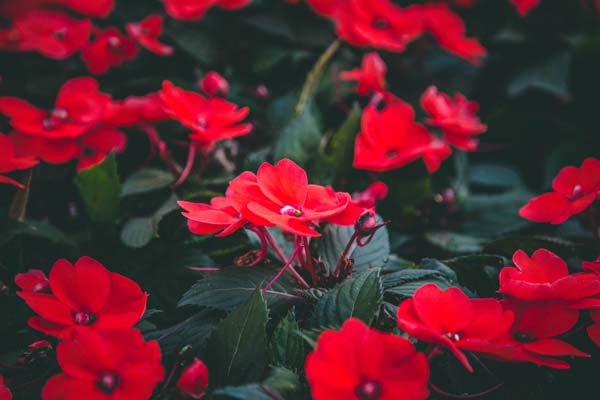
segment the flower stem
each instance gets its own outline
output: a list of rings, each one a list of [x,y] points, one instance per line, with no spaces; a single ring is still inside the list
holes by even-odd
[[[194,164],[196,153],[196,146],[194,143],[190,143],[189,151],[188,154],[188,158],[184,169],[181,174],[179,178],[175,183],[171,185],[172,188],[176,188],[182,184],[187,178],[191,172]]]
[[[150,143],[151,148],[155,147],[158,151],[159,156],[165,165],[167,169],[175,178],[179,177],[181,173],[181,169],[175,162],[172,157],[171,153],[167,147],[165,142],[161,140],[158,132],[154,126],[150,125],[143,125],[139,127],[142,129],[146,135]]]
[[[12,202],[10,206],[8,215],[9,219],[22,223],[25,221],[26,213],[30,190],[33,173],[33,167],[27,171],[23,189],[18,189],[13,198]]]
[[[272,236],[265,227],[259,227],[259,228],[268,242],[284,264],[288,264],[288,261],[285,255]],[[310,287],[294,268],[292,265],[293,260],[295,256],[290,258],[289,262],[289,266],[287,267],[292,274],[299,283],[306,289],[310,288]]]
[[[355,230],[350,238],[347,243],[340,257],[337,262],[336,267],[334,271],[334,276],[338,276],[339,272],[344,261],[346,259],[358,236],[357,231]]]
[[[284,265],[272,279],[262,290],[264,294],[268,289],[272,287],[275,282],[279,279],[286,269],[291,268],[291,265],[293,261],[301,250],[303,246],[300,244],[295,247],[293,252],[289,259]],[[300,279],[302,279],[301,276]]]

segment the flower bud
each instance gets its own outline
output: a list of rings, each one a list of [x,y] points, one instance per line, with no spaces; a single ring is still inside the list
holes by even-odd
[[[194,358],[193,362],[183,371],[177,383],[177,387],[182,395],[195,399],[199,399],[203,398],[206,392],[206,388],[208,387],[208,370],[205,364],[197,358]]]
[[[222,76],[218,73],[214,71],[209,71],[200,82],[200,88],[210,97],[218,95],[225,97],[227,97],[229,93],[229,84],[227,80]]]
[[[50,291],[49,282],[44,272],[40,270],[36,269],[31,269],[25,273],[20,273],[16,275],[15,280],[16,285],[20,287],[24,292],[35,293],[49,293]]]

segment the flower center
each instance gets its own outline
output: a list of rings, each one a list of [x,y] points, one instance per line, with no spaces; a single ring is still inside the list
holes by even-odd
[[[62,28],[54,32],[54,35],[55,39],[60,40],[64,40],[66,37],[66,28]]]
[[[198,117],[197,122],[198,126],[202,129],[206,129],[208,126],[208,124],[205,118],[203,117]]]
[[[96,319],[94,315],[84,312],[76,312],[73,317],[74,317],[74,320],[77,325],[91,325],[95,320]]]
[[[571,200],[575,200],[581,197],[585,194],[583,191],[583,187],[580,185],[575,185],[572,193],[568,198]]]
[[[289,205],[286,205],[280,209],[280,214],[283,215],[299,217],[303,215],[302,211]]]
[[[47,291],[48,287],[48,284],[39,282],[40,283],[36,283],[32,288],[32,292],[37,293],[43,292]]]
[[[390,159],[396,158],[398,155],[398,150],[396,149],[389,149],[386,153],[386,157]]]
[[[355,393],[360,400],[374,400],[378,399],[381,395],[381,384],[378,382],[369,380],[365,380],[359,385],[355,389]]]
[[[121,40],[119,37],[115,36],[112,36],[108,38],[108,44],[110,47],[114,49],[118,48],[121,44]]]
[[[522,332],[518,331],[513,334],[514,339],[519,342],[524,343],[534,342],[536,339],[528,332]]]
[[[444,335],[453,341],[458,342],[462,337],[463,336],[459,333],[449,333],[451,332],[447,333]]]
[[[68,111],[63,108],[56,108],[52,110],[50,114],[51,117],[60,120],[66,120],[68,117]]]
[[[389,22],[385,19],[382,17],[377,17],[372,23],[372,27],[376,29],[381,29],[381,30],[389,28]]]
[[[110,395],[117,388],[119,384],[119,376],[115,373],[103,373],[100,377],[96,384],[99,389],[105,393]]]

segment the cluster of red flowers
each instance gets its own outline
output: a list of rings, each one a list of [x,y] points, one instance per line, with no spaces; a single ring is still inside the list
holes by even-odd
[[[316,348],[306,359],[306,373],[315,400],[328,399],[422,399],[427,398],[428,362],[443,349],[449,349],[469,371],[474,371],[465,352],[475,353],[485,357],[512,362],[527,362],[559,369],[569,368],[569,364],[559,357],[586,357],[590,356],[557,337],[571,330],[578,322],[581,310],[590,310],[592,318],[596,323],[588,327],[588,335],[600,346],[600,281],[598,262],[584,263],[585,272],[569,274],[566,263],[556,255],[545,249],[539,249],[529,258],[521,249],[515,253],[513,259],[515,267],[504,267],[500,274],[500,292],[505,299],[483,298],[470,299],[461,289],[454,287],[442,290],[433,284],[426,284],[417,290],[413,297],[402,302],[398,308],[397,319],[398,327],[414,338],[435,345],[429,348],[427,355],[416,353],[412,344],[405,338],[371,329],[358,320],[348,320],[339,332],[327,330],[319,338]]]
[[[395,52],[403,52],[409,43],[426,33],[432,34],[442,48],[474,64],[479,64],[481,60],[486,54],[486,50],[477,39],[465,37],[465,25],[459,15],[455,13],[444,3],[427,3],[423,5],[413,5],[406,7],[399,6],[389,0],[307,0],[307,2],[317,13],[333,20],[339,37],[351,44],[363,47],[367,46]]]
[[[215,7],[219,7],[226,10],[236,10],[245,7],[253,1],[251,0],[162,0],[163,3],[168,14],[173,18],[183,20],[196,20],[202,18],[209,9]]]
[[[519,214],[525,218],[537,222],[548,222],[554,224],[559,224],[564,222],[572,216],[581,213],[590,207],[594,201],[600,198],[600,160],[593,158],[586,158],[580,167],[568,166],[562,169],[552,182],[553,192],[543,194],[534,198],[527,204],[520,209]]]
[[[429,172],[434,172],[451,153],[450,145],[465,151],[475,151],[479,143],[474,137],[485,132],[487,128],[476,115],[478,104],[467,99],[464,95],[457,93],[453,98],[444,93],[440,93],[435,86],[428,87],[421,97],[421,107],[431,116],[426,121],[430,126],[439,128],[442,134],[441,138],[429,132],[425,126],[416,122],[414,110],[411,105],[405,102],[386,90],[385,75],[387,69],[385,63],[376,52],[366,54],[363,58],[361,68],[343,72],[339,75],[344,80],[357,81],[357,94],[362,95],[372,95],[371,101],[364,111],[362,118],[362,129],[357,138],[355,145],[354,167],[374,171],[384,171],[399,168],[422,157]],[[380,102],[385,102],[384,106],[380,108]]]
[[[248,107],[241,108],[219,97],[204,98],[201,94],[182,90],[165,81],[163,91],[140,97],[132,96],[122,100],[113,100],[110,95],[101,92],[97,81],[91,77],[74,78],[65,83],[58,93],[54,107],[50,110],[41,109],[21,99],[10,97],[0,97],[0,112],[8,117],[14,130],[9,136],[0,135],[0,173],[29,168],[40,160],[50,163],[64,163],[77,159],[77,171],[97,165],[112,151],[121,152],[125,147],[127,138],[120,128],[138,126],[146,132],[153,146],[158,147],[161,158],[171,162],[164,143],[150,125],[170,117],[191,128],[190,160],[193,161],[197,147],[207,152],[211,150],[216,141],[233,138],[250,132],[251,124],[235,125],[249,113]],[[214,71],[202,81],[206,92],[210,94],[223,93],[223,78],[216,79]],[[0,181],[21,186],[12,179],[0,176]],[[183,180],[193,164],[189,162],[182,174]],[[217,81],[222,89],[215,89],[208,83]],[[176,173],[181,171],[174,167]]]

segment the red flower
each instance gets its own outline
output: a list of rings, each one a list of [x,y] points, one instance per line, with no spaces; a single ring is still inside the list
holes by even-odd
[[[358,135],[355,145],[354,162],[354,167],[374,171],[385,171],[401,167],[422,157],[429,171],[433,172],[438,169],[442,161],[450,155],[451,151],[446,143],[429,133],[424,126],[414,121],[414,111],[409,104],[401,101],[388,105],[380,112],[373,106],[368,106],[365,110],[362,117],[362,130]]]
[[[49,281],[44,272],[40,270],[36,269],[31,269],[25,273],[20,273],[16,275],[15,280],[16,285],[20,287],[24,292],[33,293],[50,293]]]
[[[419,400],[428,398],[427,384],[429,376],[429,368],[425,355],[416,352],[414,346],[405,338],[371,329],[358,319],[350,319],[345,322],[340,331],[326,330],[319,337],[315,350],[308,355],[305,364],[306,374],[314,400]]]
[[[204,397],[208,386],[209,373],[205,364],[197,358],[194,358],[193,362],[183,371],[177,383],[177,387],[182,395],[196,399],[200,399]]]
[[[600,256],[598,257],[597,257],[595,261],[583,261],[582,264],[582,269],[588,271],[593,272],[597,274],[600,274]]]
[[[225,97],[227,97],[229,93],[229,84],[225,78],[218,73],[214,71],[209,71],[200,82],[199,86],[201,89],[207,96],[212,97],[219,95]]]
[[[377,200],[381,200],[386,198],[388,194],[388,186],[383,182],[377,181],[367,187],[364,191],[357,193],[353,194],[352,198],[358,206],[365,208],[370,208],[375,207]]]
[[[351,44],[358,46],[369,46],[396,52],[402,52],[408,43],[423,33],[423,22],[419,8],[415,7],[400,8],[389,0],[347,0],[338,4],[340,8],[335,16],[337,27],[337,32],[340,37]]]
[[[90,400],[111,399],[145,400],[150,398],[155,387],[163,379],[164,369],[161,364],[161,355],[159,346],[156,341],[145,342],[141,333],[134,329],[123,329],[119,330],[106,331],[101,334],[92,330],[79,330],[71,337],[57,345],[57,358],[63,372],[50,378],[46,383],[42,391],[42,400],[88,399]]]
[[[12,399],[12,395],[9,389],[4,384],[4,379],[2,375],[0,375],[0,400],[10,400]]]
[[[26,156],[24,157],[17,154],[15,145],[10,138],[0,133],[0,174],[7,173],[12,171],[31,168],[39,162],[35,157]],[[8,177],[0,175],[0,183],[8,183],[21,188],[25,187],[18,182]]]
[[[423,6],[422,10],[426,28],[426,30],[432,34],[442,48],[449,52],[465,59],[471,63],[477,65],[481,63],[481,59],[487,54],[486,50],[477,39],[465,37],[465,26],[460,16],[451,11],[445,3],[430,3]]]
[[[87,44],[82,50],[81,57],[87,67],[88,71],[94,74],[102,74],[107,72],[111,67],[118,66],[126,62],[134,59],[137,55],[138,49],[134,42],[129,38],[121,34],[117,28],[110,27],[102,31],[98,30],[95,34],[95,39]]]
[[[130,23],[126,24],[126,30],[129,35],[138,42],[141,46],[154,53],[163,56],[167,56],[172,55],[174,51],[173,47],[164,44],[158,41],[158,37],[162,34],[163,26],[163,17],[159,14],[152,14],[140,22],[136,23]]]
[[[115,0],[96,0],[92,1],[88,0],[50,0],[51,2],[60,4],[65,6],[76,12],[94,17],[101,18],[105,18],[111,13],[114,8]]]
[[[61,88],[58,94],[54,108],[50,112],[40,109],[21,99],[9,97],[0,97],[0,112],[9,117],[11,125],[20,132],[32,135],[40,136],[50,139],[72,139],[79,136],[100,120],[110,100],[110,96],[100,92],[98,82],[92,78],[85,77],[68,80]]]
[[[245,172],[230,182],[226,194],[237,211],[250,222],[258,226],[278,226],[288,232],[305,236],[319,236],[319,234],[309,226],[312,222],[327,221],[341,225],[352,225],[365,210],[353,204],[349,194],[344,192],[336,192],[329,187],[308,184],[306,172],[291,160],[283,159],[274,166],[265,162],[259,168],[256,175],[250,172]]]
[[[238,211],[233,207],[228,199],[224,197],[214,197],[209,204],[187,202],[179,200],[178,204],[187,212],[182,213],[188,220],[188,227],[191,232],[200,235],[215,233],[221,231],[217,236],[226,236],[235,232],[245,225],[247,221],[241,217]]]
[[[541,0],[510,0],[510,1],[515,7],[518,13],[522,16],[524,16],[528,14],[531,10],[539,5],[540,1]]]
[[[35,293],[23,291],[17,293],[39,316],[32,317],[28,322],[31,327],[50,335],[65,338],[76,328],[85,327],[101,330],[123,328],[129,328],[139,321],[146,309],[146,295],[135,282],[119,274],[110,272],[98,262],[88,257],[82,257],[74,265],[63,259],[56,262],[50,272],[49,282],[52,294]]]
[[[175,86],[171,82],[165,81],[160,96],[165,106],[165,110],[167,114],[194,131],[189,138],[203,146],[209,146],[216,141],[229,139],[248,134],[252,128],[252,124],[238,124],[249,114],[249,107],[240,107],[221,98],[213,98],[207,99],[200,94],[183,90]]]
[[[469,371],[473,370],[462,350],[474,350],[480,352],[494,347],[493,340],[502,336],[508,332],[514,320],[514,314],[510,311],[503,310],[501,303],[497,300],[489,298],[479,299],[470,299],[459,288],[453,287],[441,291],[435,284],[426,284],[418,289],[412,298],[401,303],[398,310],[397,319],[398,326],[408,334],[420,340],[437,343],[450,349],[454,354]]]
[[[441,128],[447,141],[456,147],[463,150],[472,151],[477,148],[478,141],[472,137],[483,133],[487,130],[486,125],[482,124],[476,113],[478,109],[478,103],[470,101],[460,93],[456,93],[453,99],[445,93],[440,93],[435,86],[430,86],[421,97],[421,107],[432,117],[427,120],[428,124]]]
[[[131,126],[143,123],[159,122],[168,118],[164,110],[163,103],[158,93],[151,93],[144,96],[129,96],[123,100],[110,102],[101,121],[102,124],[114,127],[120,127]]]
[[[56,59],[63,59],[69,57],[84,46],[87,41],[91,31],[91,22],[87,20],[77,20],[62,12],[36,9],[15,19],[12,27],[9,31],[7,40],[9,45],[8,49],[23,51],[35,51],[48,57]]]
[[[227,10],[235,10],[246,6],[251,3],[252,0],[162,0],[165,6],[166,11],[172,18],[183,20],[196,20],[202,18],[207,11],[215,5]]]
[[[519,210],[519,216],[537,222],[549,222],[553,224],[561,224],[573,215],[581,213],[591,205],[600,195],[600,160],[593,158],[586,158],[580,168],[569,166],[562,169],[552,182],[553,192],[543,194],[534,198]]]
[[[309,6],[317,13],[323,16],[327,17],[331,17],[335,15],[339,9],[341,4],[346,0],[306,0]],[[291,3],[292,1],[287,0]]]
[[[367,95],[373,92],[376,93],[385,91],[386,89],[385,75],[387,70],[386,65],[377,52],[372,52],[365,55],[362,60],[361,68],[348,71],[344,71],[340,73],[341,79],[349,81],[357,81],[358,85],[356,90],[359,95]]]
[[[513,261],[516,267],[506,267],[501,270],[499,275],[500,287],[498,292],[519,299],[527,301],[539,301],[558,300],[571,301],[586,298],[600,293],[600,278],[597,274],[585,273],[569,274],[567,265],[560,257],[545,249],[537,249],[530,258],[522,249],[513,254]]]

